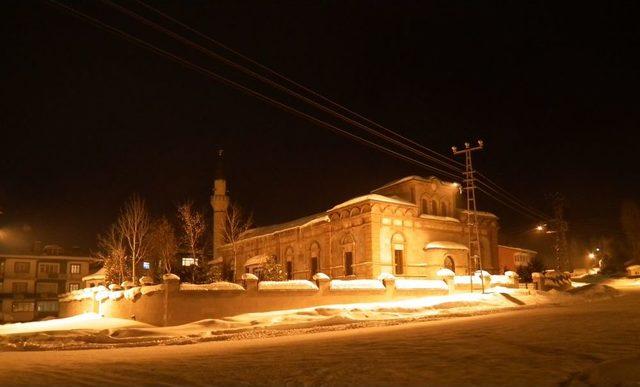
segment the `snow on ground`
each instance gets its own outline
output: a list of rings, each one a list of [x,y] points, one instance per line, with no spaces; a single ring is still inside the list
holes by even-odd
[[[559,306],[535,307],[456,318],[417,320],[400,324],[395,320],[387,320],[388,324],[367,325],[355,324],[286,331],[262,330],[262,336],[240,336],[251,340],[229,340],[221,342],[206,342],[195,345],[167,345],[106,350],[11,352],[0,352],[0,384],[97,385],[363,385],[495,385],[503,386],[524,385],[548,386],[567,385],[639,385],[637,336],[640,323],[640,288],[627,288],[621,297],[604,297],[598,302],[585,302],[582,296],[564,294],[565,298],[576,300]],[[520,292],[511,292],[508,296],[521,297]],[[588,292],[599,293],[597,287]]]
[[[557,291],[541,292],[497,287],[489,290],[486,294],[477,293],[462,293],[445,296],[434,296],[398,301],[329,305],[298,309],[243,314],[221,319],[208,319],[178,326],[166,327],[156,327],[125,319],[102,318],[94,313],[62,319],[0,326],[0,350],[95,348],[140,345],[179,344],[204,341],[233,339],[236,335],[265,330],[279,330],[304,329],[349,324],[399,320],[433,319],[454,316],[480,314],[507,308],[577,302],[616,295],[616,290],[606,286],[590,284],[578,289],[573,294]]]

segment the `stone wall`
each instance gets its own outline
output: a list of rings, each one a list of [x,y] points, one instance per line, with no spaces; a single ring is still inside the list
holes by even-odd
[[[244,286],[225,282],[202,285],[182,284],[175,278],[166,278],[162,284],[110,291],[103,287],[82,289],[62,296],[60,300],[60,317],[67,317],[88,312],[97,313],[107,317],[127,318],[159,326],[177,325],[209,318],[221,318],[246,313],[311,307],[324,305],[375,302],[407,299],[450,294],[456,291],[456,282],[452,272],[442,271],[440,280],[406,279],[397,279],[391,275],[384,275],[382,280],[330,280],[328,276],[318,273],[313,281],[302,280],[278,282],[264,281],[260,283],[254,275],[245,275]],[[517,287],[517,278],[497,280],[495,285]],[[486,278],[485,282],[489,287],[492,279]]]

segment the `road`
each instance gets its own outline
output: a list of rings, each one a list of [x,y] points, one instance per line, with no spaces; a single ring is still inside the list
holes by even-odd
[[[190,345],[47,352],[0,352],[0,384],[65,384],[174,385],[237,384],[318,385],[363,384],[388,385],[409,384],[556,385],[565,383],[591,367],[611,361],[638,356],[640,348],[640,291],[631,291],[620,297],[586,303],[553,306],[444,320],[300,335],[239,341],[211,342]]]

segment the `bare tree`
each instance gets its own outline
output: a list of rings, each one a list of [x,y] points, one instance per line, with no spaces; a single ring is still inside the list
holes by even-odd
[[[127,202],[122,210],[117,223],[119,230],[123,237],[125,242],[132,267],[132,281],[136,283],[136,267],[139,262],[148,255],[150,244],[149,232],[150,230],[150,223],[144,200],[137,195],[133,195]]]
[[[165,273],[171,273],[176,254],[178,250],[178,244],[174,228],[167,218],[163,216],[152,223],[150,236],[151,240],[151,249],[154,256],[158,259],[159,263],[158,267]]]
[[[622,203],[621,216],[621,221],[623,230],[627,238],[628,243],[631,250],[630,253],[632,259],[640,260],[640,209],[636,203],[632,201],[626,201]]]
[[[178,206],[178,217],[180,221],[181,229],[182,233],[181,237],[182,241],[189,249],[191,254],[195,261],[195,265],[199,266],[200,262],[199,258],[203,245],[203,238],[206,226],[203,214],[193,208],[193,202],[188,201]],[[192,271],[192,282],[195,282],[195,266]]]
[[[117,224],[113,224],[105,234],[98,235],[98,246],[99,248],[98,257],[103,260],[105,271],[105,279],[109,284],[114,282],[119,284],[126,280],[130,274],[129,266],[127,264],[127,252],[123,236]]]
[[[225,224],[223,231],[223,238],[226,243],[231,245],[232,253],[233,280],[234,282],[237,271],[237,243],[240,239],[243,233],[253,226],[253,221],[252,216],[245,214],[244,210],[236,203],[231,203],[228,208],[226,213]]]

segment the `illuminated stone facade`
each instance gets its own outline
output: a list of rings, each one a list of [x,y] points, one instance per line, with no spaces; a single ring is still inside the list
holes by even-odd
[[[237,278],[245,272],[259,272],[261,263],[268,257],[272,256],[282,263],[292,279],[309,279],[316,272],[323,272],[334,278],[376,278],[383,273],[391,273],[397,276],[435,278],[436,271],[444,267],[452,268],[457,274],[467,274],[467,251],[468,235],[466,225],[466,211],[458,209],[456,205],[460,191],[457,184],[443,182],[434,177],[411,176],[390,183],[365,195],[337,205],[323,213],[313,215],[282,224],[249,230],[236,245]],[[480,235],[482,252],[483,268],[488,271],[498,271],[497,216],[479,211]],[[218,249],[216,257],[220,257],[228,266],[233,260],[233,254],[229,245],[223,245]]]

